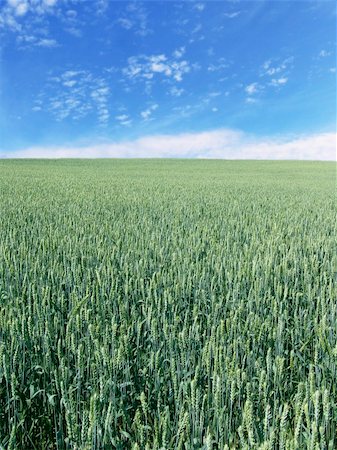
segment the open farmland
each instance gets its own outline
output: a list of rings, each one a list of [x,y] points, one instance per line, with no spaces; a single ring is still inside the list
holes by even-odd
[[[335,163],[302,162],[131,160],[70,160],[48,161],[2,160],[0,166],[0,444],[4,449],[240,449],[337,449],[337,325]]]

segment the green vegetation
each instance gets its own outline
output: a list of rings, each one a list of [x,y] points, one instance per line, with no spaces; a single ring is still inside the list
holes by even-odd
[[[240,449],[337,449],[337,327],[335,171],[334,163],[141,160],[46,161],[0,160],[0,446],[6,449]]]

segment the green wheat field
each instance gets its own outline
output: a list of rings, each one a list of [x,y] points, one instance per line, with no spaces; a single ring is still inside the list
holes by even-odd
[[[1,160],[0,165],[0,449],[130,449],[135,450],[186,449],[337,449],[337,284],[335,163],[294,162],[175,160]]]

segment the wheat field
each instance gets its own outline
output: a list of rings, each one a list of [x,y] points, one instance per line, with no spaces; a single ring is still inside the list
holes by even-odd
[[[146,160],[2,160],[0,170],[0,449],[17,449],[185,449],[337,449],[337,328],[335,163],[310,162]]]

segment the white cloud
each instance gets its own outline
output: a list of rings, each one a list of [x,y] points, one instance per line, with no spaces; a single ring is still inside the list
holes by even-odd
[[[249,104],[253,104],[257,103],[257,100],[255,98],[251,97],[247,97],[245,101],[247,101],[245,102]]]
[[[173,53],[174,58],[178,59],[182,57],[185,53],[185,47],[183,46],[178,49],[176,49]]]
[[[252,95],[258,92],[258,83],[256,82],[250,84],[245,87],[245,90],[247,94]]]
[[[126,18],[120,18],[119,17],[118,22],[121,26],[123,28],[127,30],[131,29],[133,26],[133,25],[132,21]]]
[[[222,94],[221,93],[220,91],[213,91],[215,92],[211,92],[207,95],[209,95],[209,97],[213,98],[218,97]]]
[[[241,13],[241,11],[236,11],[234,12],[228,13],[224,13],[224,16],[227,18],[232,19],[239,16]]]
[[[250,97],[247,98],[246,99],[246,103],[256,103],[255,99],[250,96],[255,94],[260,91],[264,91],[268,86],[276,87],[280,87],[285,85],[288,81],[289,77],[288,75],[290,70],[291,65],[294,59],[292,56],[281,61],[273,59],[266,60],[262,65],[260,69],[260,77],[266,77],[270,80],[263,83],[253,83],[245,88],[246,92]]]
[[[169,65],[166,64],[162,62],[157,62],[155,61],[151,63],[150,68],[150,69],[152,72],[163,73],[168,76],[169,76],[172,74],[172,70]]]
[[[159,74],[175,80],[179,82],[182,81],[183,77],[186,73],[190,72],[191,68],[188,62],[184,60],[169,59],[165,54],[160,54],[156,55],[146,56],[144,55],[128,57],[128,66],[122,70],[123,74],[130,79],[145,79],[149,80],[153,79],[155,75]]]
[[[41,39],[37,41],[35,45],[41,47],[51,48],[56,47],[59,45],[56,40],[52,39]]]
[[[63,84],[64,86],[68,87],[72,87],[76,85],[77,84],[77,80],[66,80],[68,81],[64,81]]]
[[[98,123],[101,125],[106,125],[110,117],[108,102],[110,95],[110,89],[105,79],[101,77],[94,77],[89,71],[83,70],[68,70],[56,76],[49,77],[49,85],[47,91],[42,91],[41,95],[44,99],[44,109],[53,115],[58,122],[68,118],[77,120],[86,116],[90,113],[96,113]]]
[[[27,13],[29,5],[25,2],[22,2],[17,5],[15,9],[15,14],[18,16],[23,16]]]
[[[199,3],[195,3],[194,5],[194,9],[195,9],[200,12],[202,12],[205,8],[205,4],[200,2]]]
[[[179,62],[176,62],[172,64],[173,72],[174,70],[173,77],[174,79],[179,82],[182,81],[183,77],[183,75],[189,72],[190,72],[190,68],[187,62],[188,61],[183,61]]]
[[[11,157],[26,158],[55,158],[76,157],[85,158],[113,157],[137,158],[170,157],[193,158],[236,159],[316,160],[336,160],[336,133],[324,133],[300,136],[279,138],[273,137],[255,137],[236,130],[226,129],[217,130],[195,133],[186,133],[175,135],[156,135],[143,137],[135,140],[122,142],[113,142],[83,147],[37,147],[27,148],[10,155]],[[124,117],[124,125],[129,121]]]
[[[123,115],[116,116],[115,118],[120,121],[123,121],[128,120],[129,116],[125,114],[121,114]]]
[[[128,30],[132,30],[136,34],[140,36],[146,36],[152,32],[148,25],[148,14],[143,4],[135,1],[135,2],[128,4],[122,16],[118,18],[117,22],[123,29]]]
[[[330,54],[332,53],[326,50],[321,50],[319,53],[319,57],[322,58],[332,55]]]
[[[108,101],[108,97],[110,90],[105,81],[101,79],[95,81],[97,85],[99,87],[91,91],[91,96],[96,104],[98,119],[101,125],[106,125],[108,121],[110,116],[108,107],[107,103]]]
[[[51,7],[55,5],[56,5],[56,4],[58,0],[43,0],[43,2],[46,6]]]
[[[225,58],[221,57],[215,63],[211,63],[208,67],[207,69],[209,72],[213,72],[222,71],[227,68],[228,68],[230,64],[227,62],[226,62]]]
[[[66,15],[67,17],[72,19],[74,20],[77,16],[77,12],[74,10],[67,10]]]
[[[43,14],[51,12],[56,5],[58,0],[7,0],[6,5],[3,10],[4,14],[9,16],[13,14],[20,17],[25,16],[29,12],[33,14]]]
[[[158,108],[158,104],[153,104],[148,108],[140,113],[141,117],[145,120],[149,120],[153,112],[154,111]]]
[[[274,86],[278,86],[283,85],[287,83],[288,79],[287,77],[281,77],[283,78],[273,79],[271,80],[271,84]]]
[[[141,117],[145,120],[149,119],[150,115],[151,115],[151,111],[149,109],[144,111],[143,111],[140,113]]]
[[[274,76],[278,74],[284,73],[289,70],[290,66],[294,60],[294,58],[293,57],[289,57],[280,62],[278,60],[270,59],[264,62],[261,69],[261,75],[264,76]]]
[[[80,28],[84,26],[86,22],[85,18],[80,19],[76,10],[67,8],[72,6],[76,7],[78,0],[0,0],[0,29],[8,33],[13,33],[16,37],[18,48],[22,50],[36,46],[54,48],[57,44],[53,38],[51,24],[49,17],[51,16],[58,21],[58,28],[63,25],[63,29],[74,36],[80,37],[83,34]],[[96,13],[100,3],[104,2],[108,4],[107,0],[96,0],[88,2],[88,8]]]
[[[97,7],[96,13],[99,15],[101,15],[105,13],[109,6],[109,0],[96,0],[96,9]]]
[[[49,38],[49,23],[47,17],[49,15],[55,15],[58,1],[54,0],[0,0],[0,28],[6,32],[15,33],[17,44],[20,49],[24,49],[36,46],[39,47],[52,48],[58,45],[55,39]],[[59,18],[63,17],[60,13]]]
[[[83,72],[81,71],[68,70],[66,71],[61,75],[63,79],[64,78],[71,78],[76,76],[80,74],[81,73]]]
[[[152,61],[150,65],[150,71],[152,72],[163,73],[167,76],[173,75],[172,74],[172,70],[170,66],[164,62],[162,61],[166,61],[166,57],[164,55],[160,55],[157,57],[152,57]]]
[[[55,39],[41,38],[35,35],[25,34],[26,33],[22,33],[17,36],[17,41],[21,49],[29,47],[35,47],[54,48],[59,46],[58,42]]]
[[[278,87],[283,86],[288,82],[288,76],[285,75],[288,64],[293,61],[293,58],[286,58],[283,62],[276,66],[272,66],[272,60],[265,61],[262,67],[262,76],[268,76],[270,82],[260,83],[255,82],[246,86],[245,90],[248,95],[246,99],[246,103],[256,103],[256,98],[255,100],[254,95],[263,93],[268,86]],[[278,77],[272,78],[272,75],[278,75]]]
[[[132,123],[132,119],[128,116],[130,115],[124,114],[122,114],[115,117],[115,118],[119,123],[121,125],[126,126],[130,126]]]
[[[184,89],[182,88],[177,88],[176,86],[172,86],[174,87],[170,88],[169,92],[172,96],[176,97],[180,97],[184,92]]]
[[[21,0],[7,0],[8,5],[14,8],[16,8],[21,2]]]
[[[201,24],[197,24],[192,30],[191,33],[193,34],[197,33],[202,29],[202,25]]]

